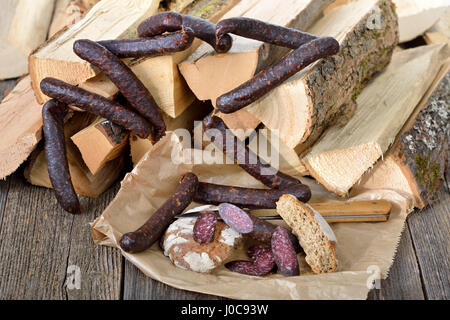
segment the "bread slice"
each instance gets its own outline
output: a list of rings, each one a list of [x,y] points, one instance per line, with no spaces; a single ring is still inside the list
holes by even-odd
[[[291,228],[293,233],[297,236],[302,247],[306,255],[305,259],[314,273],[324,273],[333,272],[337,270],[336,247],[337,240],[330,226],[320,214],[309,205],[298,200],[296,197],[289,194],[285,194],[277,201],[277,212]]]

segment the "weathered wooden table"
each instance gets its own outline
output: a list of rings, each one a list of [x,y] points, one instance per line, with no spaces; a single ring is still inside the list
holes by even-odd
[[[20,169],[0,183],[0,299],[220,299],[222,298],[175,289],[145,276],[141,271],[123,258],[117,249],[94,245],[91,238],[89,223],[99,216],[118,191],[119,183],[112,187],[97,199],[82,197],[81,202],[85,212],[80,215],[67,214],[57,204],[52,190],[32,186],[23,179],[23,168]],[[421,212],[414,212],[408,218],[389,277],[381,282],[381,289],[373,289],[369,294],[368,299],[450,299],[450,236],[450,212],[448,183],[439,190],[439,202]],[[14,86],[15,80],[0,82],[0,97]],[[77,283],[67,286],[68,277],[79,271],[80,289],[76,289]]]

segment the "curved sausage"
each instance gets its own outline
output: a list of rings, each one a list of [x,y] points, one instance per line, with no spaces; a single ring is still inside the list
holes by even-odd
[[[217,39],[221,39],[226,34],[231,33],[240,36],[268,43],[293,49],[297,48],[308,42],[318,38],[317,36],[294,29],[277,25],[254,19],[243,17],[233,17],[235,18],[224,19],[218,22],[216,26],[216,35]]]
[[[203,123],[203,127],[207,136],[209,128],[218,130],[221,134],[222,139],[213,141],[217,148],[222,151],[228,156],[233,156],[233,160],[242,168],[254,177],[270,188],[286,189],[293,185],[302,184],[299,180],[283,173],[273,168],[251,151],[248,148],[245,144],[233,135],[231,130],[227,127],[221,118],[211,115],[204,118]],[[227,133],[233,137],[233,146],[229,146],[227,143]],[[244,151],[244,163],[240,162],[239,152]],[[249,159],[256,159],[256,164],[251,164],[249,163]],[[263,174],[263,170],[267,170],[269,172],[275,172],[272,174]],[[304,186],[305,190],[309,189],[305,184]]]
[[[200,182],[194,197],[195,202],[218,205],[222,203],[230,203],[244,208],[261,209],[276,209],[276,203],[283,194],[291,194],[303,202],[307,202],[311,197],[311,192],[309,188],[302,184],[296,184],[284,189],[260,189],[229,186]]]
[[[196,175],[192,173],[187,173],[182,177],[181,182],[172,196],[136,231],[124,234],[120,240],[120,246],[124,251],[132,253],[140,252],[150,247],[153,243],[157,241],[173,220],[175,216],[179,214],[192,202],[198,183],[198,179]]]
[[[234,89],[218,97],[216,101],[217,108],[224,113],[231,113],[241,109],[247,106],[260,98],[279,85],[284,81],[310,64],[319,59],[335,54],[339,51],[339,44],[334,38],[328,37],[313,40],[305,44],[284,56],[282,59],[266,69],[261,71],[251,79]]]
[[[192,30],[188,28],[183,28],[183,29],[170,34],[148,38],[122,39],[98,41],[98,43],[103,46],[119,58],[128,58],[135,57],[135,58],[147,56],[154,56],[182,51],[188,48],[192,43],[194,38],[194,34]]]
[[[138,33],[140,37],[151,37],[162,34],[165,32],[171,32],[179,30],[184,26],[193,30],[195,36],[211,45],[215,50],[216,52],[223,53],[227,52],[231,48],[232,42],[232,38],[227,34],[220,36],[216,41],[216,25],[204,19],[169,11],[170,12],[163,12],[153,15],[142,22],[138,27]]]
[[[47,162],[49,177],[59,203],[65,210],[73,214],[80,213],[80,204],[72,183],[66,154],[66,150],[63,125],[64,125],[64,118],[68,110],[67,105],[56,100],[52,99],[45,103],[42,109],[43,127],[43,132],[45,144],[45,154]]]
[[[68,105],[73,105],[97,115],[101,116],[127,129],[142,138],[148,137],[151,131],[151,126],[146,120],[137,114],[125,108],[116,102],[99,95],[69,84],[57,79],[47,77],[41,81],[40,86],[43,93],[51,97]]]
[[[131,70],[116,56],[98,43],[90,40],[78,40],[74,42],[73,51],[81,58],[89,62],[104,72],[107,77],[115,84],[123,95],[138,112],[148,121],[153,125],[151,136],[154,143],[161,139],[165,134],[166,128],[163,118],[155,101],[149,91]]]

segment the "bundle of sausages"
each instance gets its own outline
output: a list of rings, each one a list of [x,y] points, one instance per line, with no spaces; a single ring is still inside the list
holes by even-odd
[[[159,239],[176,216],[182,213],[189,204],[193,201],[211,204],[219,204],[219,215],[226,224],[236,231],[271,247],[262,247],[255,253],[251,255],[255,261],[233,261],[226,265],[231,270],[252,275],[264,275],[270,273],[276,265],[282,274],[287,276],[298,275],[299,271],[296,253],[301,251],[298,240],[291,232],[249,214],[241,208],[276,208],[276,203],[283,194],[292,194],[301,201],[306,202],[310,199],[311,195],[309,187],[301,183],[298,179],[282,173],[266,164],[246,146],[236,144],[241,142],[234,136],[236,143],[228,144],[223,141],[213,141],[222,152],[233,157],[237,163],[237,150],[242,150],[246,156],[244,163],[238,163],[241,167],[271,189],[260,189],[218,185],[199,181],[195,174],[189,173],[182,176],[180,184],[173,195],[136,231],[124,234],[120,241],[120,245],[123,250],[133,253],[140,252],[148,248]],[[194,239],[200,243],[210,242],[214,237],[217,215],[213,212],[203,212],[194,225]],[[215,129],[223,132],[222,137],[228,129],[220,118],[213,116],[207,116],[203,123],[205,129]],[[263,169],[271,169],[274,173],[270,175],[263,175]],[[250,158],[256,158],[256,164],[247,163]]]
[[[81,58],[91,63],[110,78],[130,105],[129,109],[118,102],[53,78],[45,78],[40,82],[41,91],[53,99],[45,104],[42,111],[45,143],[45,151],[50,179],[58,201],[65,210],[72,213],[80,213],[80,205],[71,180],[65,149],[63,127],[68,105],[72,105],[105,118],[142,138],[150,137],[154,144],[165,135],[166,127],[159,108],[151,94],[136,76],[120,58],[152,56],[181,51],[189,47],[195,37],[207,42],[219,53],[227,52],[232,47],[232,39],[230,33],[294,49],[277,63],[259,73],[252,79],[217,99],[217,108],[226,114],[245,107],[265,94],[285,80],[311,63],[319,59],[336,53],[339,49],[339,44],[335,39],[327,37],[321,38],[293,29],[272,25],[261,21],[244,18],[225,19],[215,25],[206,20],[173,12],[162,12],[150,17],[142,22],[138,27],[139,38],[100,41],[78,40],[74,43],[74,52]],[[228,187],[200,183],[189,175],[185,176],[180,186],[195,183],[195,192],[191,191],[196,201],[217,204],[225,202],[246,206],[273,208],[280,195],[280,189],[292,188],[289,192],[301,199],[309,199],[309,192],[298,180],[278,172],[272,175],[262,175],[261,170],[268,165],[258,158],[257,164],[241,164],[242,168],[274,190],[241,190],[235,187]],[[209,116],[204,121],[205,128],[215,128],[222,131],[226,130],[226,126],[219,118]],[[235,193],[246,193],[245,197],[236,197]],[[246,148],[246,156],[250,155],[250,151]],[[233,154],[237,157],[236,147]]]

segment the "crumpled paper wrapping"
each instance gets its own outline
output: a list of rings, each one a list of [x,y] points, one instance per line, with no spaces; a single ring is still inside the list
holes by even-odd
[[[390,218],[387,222],[370,223],[336,223],[331,225],[338,239],[337,248],[338,270],[334,273],[315,275],[304,261],[304,256],[299,255],[301,275],[294,277],[285,277],[275,274],[264,277],[254,277],[231,272],[221,265],[210,274],[202,274],[177,268],[165,257],[157,242],[149,250],[133,255],[122,250],[123,255],[149,277],[177,288],[236,299],[366,299],[372,281],[376,279],[378,270],[382,277],[386,277],[393,260],[407,215],[412,209],[412,200],[391,190],[376,190],[355,195],[349,200],[365,200],[386,199],[392,203],[393,207]],[[173,153],[181,154],[184,150],[177,136],[170,133],[147,153],[132,171],[126,175],[115,198],[100,216],[92,224],[92,233],[95,243],[120,248],[118,244],[122,234],[133,231],[142,225],[151,215],[174,191],[178,185],[180,175],[190,170],[198,175],[200,181],[229,185],[260,188],[265,187],[235,164],[176,164],[171,160]],[[312,202],[320,202],[340,200],[312,180],[302,178],[312,189]],[[199,205],[194,202],[189,208]]]

